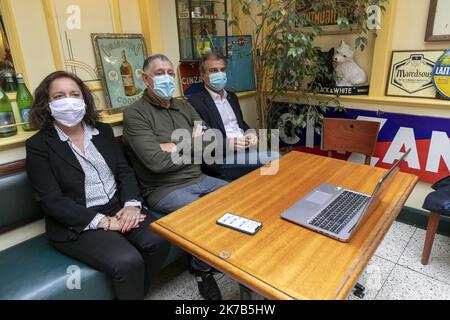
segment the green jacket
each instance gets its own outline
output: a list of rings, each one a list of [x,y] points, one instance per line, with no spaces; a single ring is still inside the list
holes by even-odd
[[[123,111],[123,135],[127,153],[137,175],[141,190],[148,204],[152,207],[165,196],[175,190],[192,184],[204,178],[199,164],[190,164],[174,163],[170,153],[163,151],[160,146],[161,143],[179,143],[171,140],[172,132],[176,129],[187,129],[191,135],[195,121],[201,121],[200,117],[195,110],[188,102],[178,99],[172,99],[170,107],[166,109],[156,101],[148,96],[146,90],[142,98]]]

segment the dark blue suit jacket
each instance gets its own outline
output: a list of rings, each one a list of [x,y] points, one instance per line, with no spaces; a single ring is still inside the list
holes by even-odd
[[[219,129],[226,138],[226,133],[223,122],[218,109],[211,96],[207,90],[203,86],[203,88],[200,92],[193,94],[188,97],[188,100],[208,126],[209,127],[215,129]],[[246,131],[250,128],[246,122],[244,121],[242,111],[239,102],[238,98],[234,92],[227,91],[227,98],[234,112],[239,126],[242,130]]]

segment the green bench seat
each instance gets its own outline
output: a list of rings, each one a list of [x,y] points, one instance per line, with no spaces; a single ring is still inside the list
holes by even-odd
[[[104,273],[100,272],[81,262],[59,253],[49,242],[45,233],[0,252],[0,300],[49,299],[61,300],[70,299],[115,299],[111,278]],[[39,206],[34,199],[26,174],[23,170],[24,163],[12,165],[15,170],[7,170],[0,168],[0,172],[11,172],[7,174],[0,174],[0,233],[11,230],[26,223],[43,218],[43,214]],[[72,266],[79,267],[81,289],[69,290],[67,284],[72,279],[67,270]],[[173,245],[164,264],[164,268],[184,255],[184,251]],[[157,219],[164,215],[158,213],[153,213]],[[21,166],[22,170],[17,170],[17,166]]]
[[[52,247],[45,235],[41,235],[0,252],[0,300],[36,300],[59,299],[114,299],[114,292],[112,286],[112,282],[107,275],[92,268],[76,260],[66,256],[60,253]],[[77,266],[80,270],[80,290],[76,289],[70,290],[67,287],[67,281],[70,284],[71,279],[68,270],[72,266]]]

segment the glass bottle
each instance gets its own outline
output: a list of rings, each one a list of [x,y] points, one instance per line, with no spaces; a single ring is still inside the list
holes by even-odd
[[[125,50],[123,50],[121,56],[122,60],[122,64],[120,68],[121,75],[123,83],[125,94],[127,96],[132,96],[136,94],[136,90],[134,80],[133,73],[133,69],[131,65],[127,60]]]
[[[12,108],[11,103],[6,93],[0,88],[0,126],[6,125],[10,125],[15,124],[15,121]],[[17,128],[14,126],[10,127],[4,128],[0,128],[0,137],[6,137],[14,135],[17,133]]]
[[[4,91],[7,92],[16,92],[17,88],[15,83],[14,81],[13,74],[9,72],[8,72],[6,73],[5,74],[5,84]]]
[[[33,102],[33,98],[25,84],[22,74],[18,73],[16,76],[18,85],[17,90],[16,102],[19,110],[22,122],[25,123],[22,127],[26,132],[32,130],[29,121],[29,113],[31,109]]]

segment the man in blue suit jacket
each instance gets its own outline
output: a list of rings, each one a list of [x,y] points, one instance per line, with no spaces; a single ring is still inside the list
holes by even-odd
[[[252,151],[248,151],[252,146],[256,146],[258,142],[258,137],[256,133],[244,120],[241,108],[236,94],[225,89],[227,81],[226,70],[227,65],[225,57],[212,53],[203,56],[200,71],[204,86],[200,92],[188,96],[188,100],[196,110],[209,128],[217,129],[221,131],[225,140],[224,146],[235,153],[231,155],[231,161],[229,156],[224,159],[224,163],[204,166],[208,173],[218,176],[223,179],[229,180],[233,180],[252,171],[273,160],[281,156],[276,152],[269,153],[258,152],[256,156],[251,156]]]

